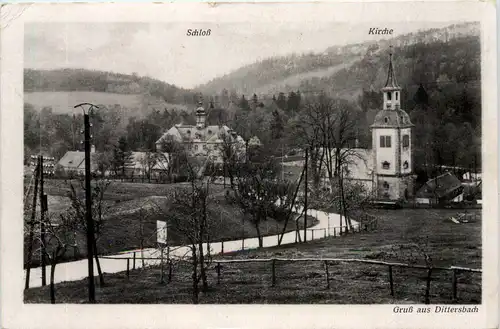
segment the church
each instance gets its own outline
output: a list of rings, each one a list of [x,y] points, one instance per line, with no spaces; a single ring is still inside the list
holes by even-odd
[[[388,201],[405,200],[414,196],[414,182],[416,177],[413,170],[412,155],[412,124],[409,116],[401,107],[401,88],[397,82],[392,60],[392,53],[390,53],[388,71],[386,83],[382,89],[383,99],[382,109],[377,113],[370,127],[372,135],[372,149],[360,148],[350,149],[347,164],[344,168],[344,179],[353,182],[362,184],[367,192],[376,200]],[[289,162],[287,171],[292,169],[293,164]],[[327,181],[326,169],[322,180]]]
[[[385,85],[381,90],[383,94],[383,107],[377,114],[371,127],[372,133],[372,148],[368,153],[370,158],[368,162],[372,166],[369,169],[372,175],[372,185],[371,190],[374,196],[378,199],[387,199],[394,200],[407,199],[413,196],[414,184],[415,177],[413,169],[412,156],[412,129],[413,125],[408,114],[400,107],[401,93],[401,88],[397,82],[393,66],[391,52],[389,60],[388,76]]]

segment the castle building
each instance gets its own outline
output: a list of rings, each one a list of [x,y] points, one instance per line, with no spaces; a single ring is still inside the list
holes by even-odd
[[[163,152],[164,144],[167,140],[172,140],[182,144],[189,155],[197,157],[209,157],[214,163],[218,164],[223,163],[223,151],[227,143],[232,144],[232,150],[237,153],[238,158],[243,159],[245,154],[245,140],[233,130],[225,125],[207,125],[206,120],[207,114],[200,101],[199,106],[196,110],[196,125],[177,124],[164,133],[156,142],[156,149]]]

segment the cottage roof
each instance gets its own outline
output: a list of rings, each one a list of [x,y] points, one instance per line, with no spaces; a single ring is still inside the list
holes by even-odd
[[[422,188],[417,192],[417,196],[421,197],[425,197],[431,195],[436,196],[440,198],[445,196],[449,194],[462,186],[462,185],[459,179],[451,173],[447,172],[448,173],[443,174],[426,182]]]
[[[58,162],[58,164],[67,170],[70,169],[74,169],[74,170],[78,169],[82,170],[85,169],[85,162],[84,164],[85,156],[85,152],[79,151],[68,151]],[[91,168],[96,168],[97,164],[97,159],[98,153],[91,153]]]
[[[83,168],[84,166],[85,153],[84,152],[76,151],[69,151],[64,154],[64,156],[59,160],[58,164],[62,166],[62,167],[76,169],[82,165]]]

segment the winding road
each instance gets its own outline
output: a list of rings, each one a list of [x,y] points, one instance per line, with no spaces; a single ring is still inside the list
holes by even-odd
[[[346,228],[341,222],[341,215],[310,209],[307,214],[318,219],[317,224],[307,229],[307,241],[321,239],[330,236],[339,235],[340,228]],[[55,273],[55,283],[80,280],[86,278],[88,274],[87,259],[82,260],[58,264]],[[141,250],[131,250],[99,259],[103,273],[114,273],[126,271],[127,267],[127,263],[126,258],[130,258],[134,251],[137,255],[136,268],[141,267],[142,263],[139,258],[141,255]],[[258,238],[243,239],[220,242],[210,242],[210,248],[213,255],[221,253],[223,247],[224,253],[258,248]],[[37,287],[41,286],[41,267],[31,268],[30,279],[30,287]],[[190,253],[189,247],[185,246],[171,248],[170,257],[184,257]],[[263,237],[263,248],[278,246],[278,241],[279,235],[273,235]],[[281,245],[296,243],[297,234],[295,230],[284,234]],[[159,258],[160,254],[159,250],[154,248],[149,248],[142,250],[143,258]],[[160,260],[154,259],[146,259],[145,266],[160,264]],[[359,223],[351,219],[352,224],[355,229],[359,228]],[[295,207],[294,212],[301,214],[303,209]],[[300,239],[302,240],[304,236],[304,230],[300,230]],[[50,276],[50,266],[46,266],[47,276]],[[94,273],[98,273],[94,261]]]

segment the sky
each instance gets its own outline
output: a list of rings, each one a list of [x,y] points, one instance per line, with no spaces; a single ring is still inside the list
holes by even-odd
[[[386,26],[362,24],[351,25],[344,23],[314,22],[310,21],[305,23],[278,22],[274,23],[251,22],[239,23],[116,23],[95,22],[91,23],[29,23],[25,25],[24,54],[25,67],[37,69],[82,68],[128,74],[136,73],[142,76],[147,76],[186,88],[191,88],[228,73],[240,67],[268,57],[297,53],[322,52],[328,47],[392,37],[420,30],[450,25],[453,23],[391,23]],[[369,27],[393,28],[394,32],[393,36],[381,35],[368,35]],[[187,29],[211,29],[211,35],[204,37],[187,36]]]

